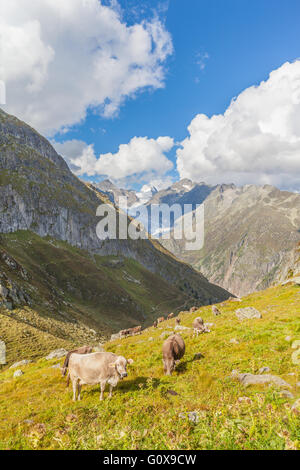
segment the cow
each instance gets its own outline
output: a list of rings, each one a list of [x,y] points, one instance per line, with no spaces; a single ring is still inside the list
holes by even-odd
[[[157,322],[158,324],[166,320],[165,319],[162,315],[162,317],[159,317],[157,320]]]
[[[168,320],[174,317],[174,313],[170,313],[167,317]]]
[[[125,330],[121,330],[119,333],[120,338],[128,336],[130,333],[130,329],[123,329]]]
[[[117,386],[118,382],[127,376],[127,364],[132,364],[133,360],[124,357],[110,352],[98,352],[84,355],[73,353],[70,358],[69,363],[69,372],[68,379],[72,380],[73,392],[73,401],[80,400],[81,388],[83,384],[92,385],[100,384],[100,399],[102,401],[107,382],[109,385],[109,398],[111,398],[113,388]]]
[[[156,319],[153,324],[153,327],[156,328],[157,328],[158,324],[158,322]]]
[[[63,377],[66,375],[68,367],[70,357],[73,353],[82,354],[87,354],[91,353],[93,348],[90,346],[83,346],[76,349],[69,351],[66,356],[63,366],[62,371],[62,375]]]
[[[214,305],[212,307],[212,313],[216,316],[221,315],[221,313],[219,309]]]
[[[198,309],[198,308],[194,306],[192,307],[191,307],[189,312],[192,313],[196,312]]]
[[[193,325],[193,337],[194,335],[198,336],[199,333],[207,333],[211,331],[206,327],[202,318],[200,317],[198,317],[194,320]]]
[[[175,324],[178,325],[180,325],[181,321],[181,320],[178,316],[175,320]]]
[[[165,375],[171,375],[175,367],[175,363],[183,357],[185,352],[185,344],[183,339],[180,334],[175,334],[167,338],[167,339],[163,344],[162,350],[164,370]]]
[[[137,327],[130,328],[130,334],[133,335],[137,334],[141,334],[142,330],[142,326],[135,326]]]

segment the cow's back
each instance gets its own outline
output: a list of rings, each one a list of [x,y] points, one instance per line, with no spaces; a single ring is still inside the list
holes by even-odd
[[[163,347],[163,357],[168,358],[168,357],[172,357],[176,360],[181,359],[183,356],[185,352],[185,344],[183,339],[180,335],[176,334],[171,336],[164,342]]]
[[[93,353],[84,355],[73,353],[70,358],[69,365],[69,373],[78,377],[81,381],[81,383],[92,384],[97,384],[100,380],[104,379],[113,375],[113,368],[110,367],[110,364],[115,362],[118,356],[116,354],[108,352],[97,352]]]

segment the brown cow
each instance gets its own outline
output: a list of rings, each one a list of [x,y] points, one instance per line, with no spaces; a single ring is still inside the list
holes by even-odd
[[[212,313],[216,316],[221,315],[221,313],[219,309],[214,305],[212,307]]]
[[[158,322],[156,319],[153,324],[153,327],[156,328],[157,328],[158,324]]]
[[[166,320],[165,319],[162,315],[162,317],[159,317],[157,320],[158,324]]]
[[[130,329],[132,335],[139,334],[141,334],[142,330],[142,326],[137,326]]]
[[[96,353],[88,354],[86,355],[72,354],[69,363],[69,376],[72,382],[73,388],[73,400],[76,401],[76,394],[79,401],[80,399],[81,386],[85,384],[92,385],[100,384],[101,391],[100,400],[103,400],[103,395],[107,382],[110,386],[109,399],[112,395],[112,389],[117,386],[118,382],[128,375],[126,370],[127,364],[133,363],[132,359],[127,360],[125,357],[109,352],[98,352]]]
[[[181,321],[181,320],[178,316],[175,320],[175,324],[178,325],[180,325]]]
[[[65,376],[66,374],[71,354],[75,353],[80,354],[87,354],[91,353],[93,348],[90,346],[83,346],[76,349],[69,351],[66,356],[63,366],[62,371],[62,376]]]
[[[167,317],[168,320],[174,317],[174,313],[170,313]]]
[[[197,311],[198,309],[198,308],[194,306],[195,307],[191,307],[190,309],[190,313],[193,313]]]
[[[165,375],[171,375],[175,367],[175,361],[177,361],[183,357],[185,352],[185,344],[183,339],[180,334],[175,334],[167,338],[167,339],[163,344],[162,350],[163,358],[164,371]]]

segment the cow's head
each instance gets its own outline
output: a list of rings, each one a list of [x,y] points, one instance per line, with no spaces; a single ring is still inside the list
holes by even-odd
[[[110,364],[110,367],[114,368],[121,380],[122,379],[126,377],[127,377],[127,364],[132,364],[133,362],[132,358],[127,360],[125,357],[119,355],[115,362]]]

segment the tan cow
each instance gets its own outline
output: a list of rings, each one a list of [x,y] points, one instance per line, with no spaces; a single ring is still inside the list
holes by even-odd
[[[158,324],[166,320],[165,319],[162,315],[162,317],[159,317],[157,320],[157,322]]]
[[[200,317],[198,317],[194,320],[193,325],[193,337],[195,334],[197,337],[199,333],[208,333],[211,331],[205,325],[203,319]]]
[[[167,317],[168,320],[174,317],[174,313],[170,313]]]
[[[179,360],[184,356],[185,350],[185,344],[183,339],[180,334],[175,334],[167,338],[167,339],[163,344],[162,350],[164,370],[165,375],[171,375],[175,367],[175,362]]]
[[[221,313],[219,309],[214,305],[212,307],[212,313],[216,316],[221,315]]]
[[[133,364],[133,359],[125,359],[125,357],[109,352],[99,352],[85,355],[80,355],[75,353],[71,355],[69,362],[69,376],[72,382],[73,390],[73,400],[76,401],[76,394],[77,396],[77,400],[80,400],[81,387],[86,384],[89,385],[93,385],[100,384],[101,393],[100,394],[100,400],[102,400],[106,385],[108,382],[110,388],[109,393],[109,398],[111,398],[113,388],[117,386],[118,382],[128,375],[126,370],[127,364]]]
[[[68,366],[70,357],[73,353],[82,354],[87,354],[91,353],[93,348],[90,346],[83,346],[76,349],[69,351],[66,356],[63,366],[62,371],[62,376],[65,376],[67,371]]]

